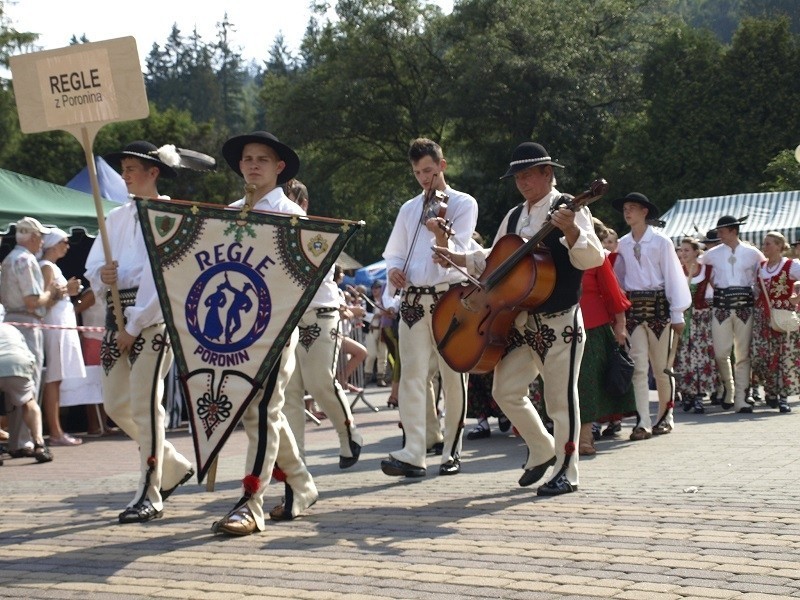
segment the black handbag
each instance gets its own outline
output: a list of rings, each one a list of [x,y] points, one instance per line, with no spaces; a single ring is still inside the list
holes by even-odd
[[[609,354],[605,380],[605,389],[607,393],[613,396],[621,396],[628,392],[632,383],[632,378],[634,370],[634,363],[628,354],[626,348],[614,342],[612,348]]]

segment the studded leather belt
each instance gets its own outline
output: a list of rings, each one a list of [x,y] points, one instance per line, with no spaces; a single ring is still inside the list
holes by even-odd
[[[635,290],[627,292],[627,296],[632,305],[629,311],[632,318],[640,322],[653,320],[670,319],[669,310],[670,306],[665,294],[664,290]]]
[[[716,308],[729,309],[750,308],[754,306],[754,299],[751,287],[737,287],[719,288],[714,288],[713,307]]]

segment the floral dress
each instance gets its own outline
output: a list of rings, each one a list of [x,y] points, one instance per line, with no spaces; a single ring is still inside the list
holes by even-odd
[[[753,331],[751,347],[751,365],[754,380],[764,385],[765,397],[786,397],[800,394],[800,352],[797,333],[782,333],[775,331],[770,327],[768,305],[783,309],[793,308],[789,301],[794,285],[800,278],[800,261],[782,258],[778,266],[769,270],[765,262],[759,271],[759,278],[763,283],[769,295],[768,303],[760,282],[758,286],[759,294],[755,304]]]
[[[684,312],[685,326],[680,340],[675,362],[676,390],[685,398],[701,397],[716,390],[718,383],[718,376],[714,355],[711,331],[712,309],[709,301],[712,293],[709,283],[712,267],[700,264],[699,272],[690,279],[689,284],[693,304]]]

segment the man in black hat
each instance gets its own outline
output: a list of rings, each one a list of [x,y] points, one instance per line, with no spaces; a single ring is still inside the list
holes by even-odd
[[[544,147],[537,143],[527,142],[518,146],[513,152],[508,170],[501,178],[512,177],[525,201],[510,210],[501,223],[494,240],[494,245],[508,233],[531,239],[548,220],[556,227],[542,242],[550,251],[556,274],[555,288],[548,298],[532,312],[520,312],[509,336],[506,352],[494,369],[492,396],[528,446],[528,456],[518,485],[529,486],[541,480],[551,465],[555,465],[551,478],[536,490],[539,496],[550,496],[573,492],[579,488],[577,442],[581,425],[577,384],[585,340],[582,315],[578,305],[579,291],[584,270],[601,266],[605,256],[602,245],[595,233],[590,211],[585,206],[576,212],[560,204],[571,197],[561,194],[555,187],[554,167],[563,167],[551,158]],[[467,268],[471,275],[480,276],[486,267],[489,250],[479,249],[456,254],[445,248],[436,248],[436,252]],[[527,397],[529,385],[540,373],[544,381],[544,396],[547,413],[554,423],[553,436],[548,432],[539,415]]]
[[[721,380],[726,390],[726,399],[734,401],[721,404],[725,409],[732,408],[739,413],[752,413],[751,400],[745,393],[750,384],[750,346],[752,335],[754,297],[757,273],[762,262],[766,260],[762,252],[753,246],[739,239],[740,225],[747,219],[726,215],[718,219],[715,229],[722,243],[704,253],[703,262],[713,267],[712,284],[714,288],[712,334],[715,356]],[[732,372],[730,358],[732,350],[735,356],[735,365]]]
[[[707,251],[714,247],[718,246],[721,242],[716,229],[712,229],[707,232],[705,237],[699,241],[703,246],[705,251]]]
[[[107,414],[139,445],[141,477],[134,497],[119,515],[119,523],[146,522],[162,516],[164,500],[180,485],[189,480],[194,473],[191,462],[177,451],[165,437],[164,410],[161,401],[163,394],[163,380],[171,365],[173,356],[169,342],[134,201],[130,199],[127,203],[112,210],[106,218],[106,230],[113,263],[106,265],[101,234],[96,238],[87,258],[85,275],[98,297],[104,297],[113,284],[118,287],[125,318],[124,328],[119,331],[109,298],[105,333],[101,348],[103,399]],[[134,141],[122,150],[105,156],[106,161],[119,169],[130,194],[136,197],[161,197],[156,186],[160,177],[175,178],[180,159],[173,146],[158,147],[146,141]]]
[[[248,439],[244,493],[230,512],[211,527],[215,533],[237,536],[248,535],[265,529],[263,502],[267,486],[275,467],[279,466],[281,477],[285,478],[285,495],[283,503],[271,511],[270,516],[273,520],[289,520],[298,516],[317,500],[318,493],[312,478],[300,456],[293,433],[283,413],[286,386],[295,367],[295,350],[299,336],[295,329],[265,387],[261,396],[253,399],[243,414],[242,419]],[[297,154],[272,134],[264,131],[257,131],[249,134],[234,136],[223,144],[222,153],[230,167],[245,180],[254,203],[252,209],[300,215],[306,214],[298,205],[286,196],[281,186],[297,174],[300,164]],[[241,208],[248,201],[246,197],[231,204],[231,207]]]
[[[675,394],[674,382],[670,374],[675,349],[684,327],[683,313],[691,303],[690,290],[672,242],[666,235],[655,230],[650,222],[657,220],[660,215],[658,208],[642,193],[634,192],[612,201],[612,206],[622,213],[631,231],[620,239],[618,259],[615,264],[615,272],[632,305],[626,314],[627,329],[631,347],[630,355],[634,362],[633,388],[637,407],[638,419],[629,439],[634,441],[648,439],[653,435],[670,433],[674,427],[673,409]],[[649,405],[648,364],[652,365],[659,401],[656,424],[652,424]]]

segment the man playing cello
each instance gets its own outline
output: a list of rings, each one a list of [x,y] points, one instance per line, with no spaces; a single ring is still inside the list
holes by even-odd
[[[550,496],[573,492],[578,488],[577,446],[580,424],[577,383],[584,344],[583,320],[578,304],[579,289],[583,270],[600,266],[604,259],[602,245],[594,232],[590,211],[585,207],[575,211],[560,205],[563,197],[555,188],[554,167],[564,167],[552,160],[542,145],[527,141],[514,150],[509,167],[503,178],[512,176],[525,201],[509,211],[499,227],[494,244],[507,234],[515,233],[524,238],[532,238],[549,219],[555,229],[542,240],[550,253],[556,276],[555,289],[544,302],[534,309],[518,315],[508,337],[506,352],[494,368],[493,397],[526,442],[529,453],[519,485],[529,486],[542,479],[550,466],[555,464],[555,471],[550,480],[538,488],[537,495]],[[445,248],[435,247],[435,259],[442,264],[451,260],[457,265],[466,267],[471,276],[479,277],[484,271],[490,250],[480,249],[457,254]],[[544,381],[544,394],[547,411],[554,424],[554,435],[549,434],[536,410],[526,397],[529,385],[540,372]]]

